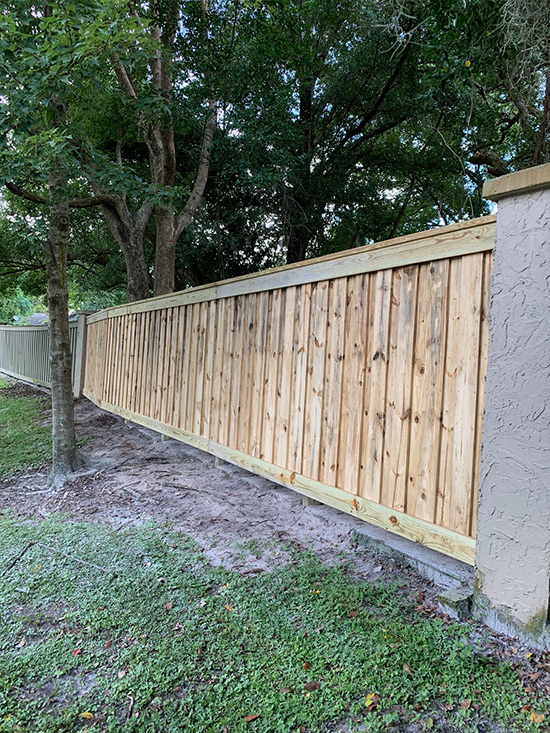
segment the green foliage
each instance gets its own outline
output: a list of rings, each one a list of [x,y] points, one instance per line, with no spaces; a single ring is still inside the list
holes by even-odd
[[[0,478],[14,474],[25,468],[40,466],[51,457],[51,430],[49,426],[44,424],[46,418],[44,414],[46,406],[46,399],[36,396],[17,396],[17,386],[13,383],[0,380]]]
[[[35,309],[35,303],[28,297],[24,294],[20,287],[17,287],[11,296],[0,297],[0,322],[12,323],[15,317],[22,323]]]
[[[531,165],[543,117],[543,76],[547,67],[546,34],[527,33],[533,16],[548,24],[545,3],[529,2],[525,14],[516,0],[438,0],[363,2],[356,0],[282,0],[278,2],[211,2],[207,20],[198,0],[180,2],[173,71],[174,95],[161,95],[152,85],[149,63],[159,44],[151,30],[155,12],[166,21],[171,3],[140,4],[138,13],[129,13],[127,0],[50,1],[51,14],[46,18],[40,5],[30,14],[24,0],[8,0],[0,17],[0,75],[3,87],[0,114],[0,180],[13,179],[46,196],[47,175],[53,160],[64,161],[70,196],[90,195],[94,184],[124,199],[133,213],[146,200],[178,208],[193,186],[205,116],[205,101],[213,92],[218,101],[218,124],[206,193],[200,212],[177,246],[177,284],[180,288],[279,264],[289,248],[313,256],[488,213],[480,192],[487,174],[499,174]],[[124,261],[97,214],[72,213],[76,232],[71,243],[72,291],[82,293],[82,302],[106,303],[124,288]],[[0,289],[18,285],[29,295],[45,284],[36,273],[26,285],[17,278],[25,269],[39,273],[45,226],[40,207],[9,201],[18,216],[8,218],[14,258],[3,245],[4,232],[0,230],[0,263],[16,261],[17,267],[0,267]],[[178,169],[174,187],[153,185],[142,122],[170,120],[174,127]],[[140,93],[134,101],[123,94],[113,69],[112,58],[122,58]],[[69,109],[65,125],[52,124],[52,104],[55,98],[65,99]],[[147,231],[145,259],[152,274],[154,232]],[[526,68],[525,53],[531,48],[537,59]],[[547,141],[542,145],[541,162],[550,154]]]
[[[429,619],[417,613],[405,587],[357,582],[347,566],[327,568],[308,555],[297,552],[293,564],[253,578],[208,565],[198,547],[184,535],[153,526],[118,531],[99,525],[84,525],[54,519],[34,524],[17,522],[7,517],[0,522],[0,561],[3,568],[30,542],[37,541],[73,557],[66,557],[34,545],[7,574],[0,589],[0,675],[4,684],[0,690],[0,731],[28,730],[67,733],[88,725],[88,730],[159,731],[163,730],[232,731],[254,730],[265,733],[331,730],[347,721],[351,730],[386,731],[391,724],[402,727],[415,722],[430,728],[446,715],[455,730],[474,732],[498,720],[513,730],[537,730],[521,707],[526,704],[544,712],[532,695],[522,691],[512,668],[480,655],[465,638],[466,627]],[[105,569],[82,565],[76,557]],[[373,694],[379,698],[369,711]]]

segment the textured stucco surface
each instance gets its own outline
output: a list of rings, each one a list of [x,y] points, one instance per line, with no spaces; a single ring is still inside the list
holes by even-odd
[[[485,419],[483,430],[481,481],[476,559],[477,613],[490,624],[508,630],[525,628],[531,638],[547,639],[550,589],[550,182],[546,190],[512,195],[499,201],[492,287],[490,336]]]

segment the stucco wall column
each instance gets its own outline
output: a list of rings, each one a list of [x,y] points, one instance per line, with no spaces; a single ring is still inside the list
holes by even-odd
[[[550,244],[550,163],[490,181],[484,187],[484,197],[498,201],[497,229],[492,279],[489,355],[485,414],[483,432],[480,499],[479,507],[474,606],[476,615],[495,629],[512,635],[516,633],[542,647],[550,643]]]

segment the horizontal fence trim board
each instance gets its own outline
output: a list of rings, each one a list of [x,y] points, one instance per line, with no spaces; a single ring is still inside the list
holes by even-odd
[[[34,379],[27,376],[23,375],[4,369],[0,369],[0,375],[3,375],[14,378],[20,381],[32,384],[49,389],[51,388],[50,383],[39,380]]]
[[[18,332],[41,331],[48,331],[50,326],[46,324],[41,326],[22,326],[0,325],[0,330],[3,330],[11,332],[20,331]],[[74,329],[78,328],[78,321],[73,321],[69,323],[69,329]]]
[[[85,389],[84,395],[101,408],[118,415],[132,422],[137,423],[209,453],[331,506],[382,528],[473,565],[475,554],[475,539],[461,535],[423,520],[415,518],[336,488],[276,466],[261,459],[252,457],[237,450],[223,446],[207,438],[168,425],[101,400]]]
[[[88,317],[90,324],[109,318],[114,318],[128,314],[156,310],[271,290],[371,272],[493,250],[495,237],[495,216],[478,219],[407,236],[303,262],[190,289],[164,296],[113,307]],[[471,229],[478,229],[476,235],[472,236]]]

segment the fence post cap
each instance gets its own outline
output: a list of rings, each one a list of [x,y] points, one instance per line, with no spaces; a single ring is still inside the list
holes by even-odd
[[[505,197],[509,197],[517,193],[527,193],[546,188],[550,188],[550,162],[545,164],[512,173],[486,181],[483,187],[483,197],[495,201]]]

